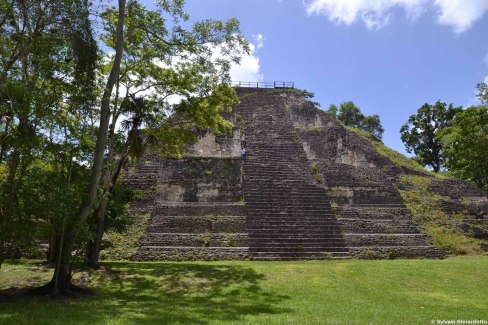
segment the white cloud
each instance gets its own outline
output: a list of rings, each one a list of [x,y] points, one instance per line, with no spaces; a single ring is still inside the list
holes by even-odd
[[[338,24],[342,24],[349,25],[355,22],[358,18],[362,20],[368,28],[375,29],[383,27],[388,24],[390,17],[390,11],[395,7],[403,7],[409,18],[414,19],[420,15],[424,11],[423,7],[428,0],[351,0],[347,1],[339,0],[313,0],[306,4],[306,10],[309,15],[314,14],[327,16],[332,21]]]
[[[254,44],[250,44],[250,52],[242,57],[240,64],[232,64],[230,72],[231,80],[236,81],[262,81],[264,78],[261,72],[260,67],[260,63],[259,58],[256,54],[256,47]]]
[[[476,20],[480,19],[488,9],[488,0],[435,0],[435,4],[439,7],[440,10],[438,18],[438,22],[443,25],[453,26],[455,33],[460,33],[464,32],[470,28]]]
[[[252,35],[253,39],[257,42],[256,47],[257,51],[258,50],[264,46],[264,40],[265,40],[263,35],[259,33],[260,34],[254,35]]]
[[[435,7],[437,16],[437,22],[442,25],[451,26],[456,33],[462,33],[469,29],[488,9],[488,0],[312,0],[305,3],[306,10],[309,15],[315,14],[327,16],[333,23],[340,24],[350,25],[359,19],[365,24],[368,29],[376,30],[385,27],[390,21],[393,8],[403,8],[407,16],[410,20],[414,20],[427,11]]]

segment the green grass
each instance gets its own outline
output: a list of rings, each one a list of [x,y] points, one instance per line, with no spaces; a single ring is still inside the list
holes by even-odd
[[[444,260],[373,260],[282,262],[237,262],[140,263],[120,262],[107,263],[111,270],[89,272],[89,287],[95,289],[96,295],[73,300],[53,300],[49,298],[11,295],[0,296],[0,323],[5,324],[216,324],[224,323],[245,324],[430,324],[432,319],[488,319],[488,271],[488,257],[458,257]],[[51,272],[32,262],[6,263],[0,271],[0,290],[12,287],[23,287],[47,281]],[[6,292],[14,292],[18,289],[11,289]]]

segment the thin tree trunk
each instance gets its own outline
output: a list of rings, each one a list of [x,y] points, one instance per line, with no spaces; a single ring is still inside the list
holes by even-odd
[[[104,155],[110,117],[110,100],[113,88],[118,77],[122,56],[124,49],[124,34],[125,8],[126,0],[119,0],[118,20],[116,33],[117,37],[117,43],[114,61],[103,94],[101,102],[100,121],[90,180],[87,199],[82,203],[78,217],[78,224],[74,225],[67,225],[64,240],[61,246],[60,262],[56,268],[52,281],[57,281],[59,287],[54,289],[54,292],[59,291],[66,293],[70,290],[71,284],[70,264],[71,254],[76,240],[80,231],[80,225],[86,222],[96,202],[98,189],[102,172]]]
[[[92,240],[88,243],[86,251],[85,263],[89,266],[96,269],[100,268],[99,259],[105,224],[105,218],[108,201],[107,195],[111,194],[110,188],[111,168],[106,168],[103,179],[103,193],[98,204],[98,205],[93,214],[93,222],[96,229]],[[114,107],[112,120],[109,131],[109,141],[108,150],[109,152],[107,160],[108,165],[112,165],[114,162],[114,157],[115,153],[114,149],[115,143],[115,133],[116,125],[119,115],[117,111],[119,96],[119,81],[116,82],[116,90],[114,102]]]
[[[99,260],[103,235],[104,234],[105,218],[107,203],[107,198],[104,196],[101,200],[99,207],[95,211],[94,215],[97,228],[92,242],[90,242],[87,248],[86,264],[93,268],[99,268],[100,266]]]

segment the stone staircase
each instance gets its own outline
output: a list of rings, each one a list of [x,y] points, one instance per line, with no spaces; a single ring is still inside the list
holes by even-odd
[[[210,260],[249,259],[249,247],[243,204],[231,203],[224,204],[191,202],[168,205],[160,201],[154,208],[152,216],[145,235],[141,239],[137,253],[133,256],[133,260],[169,260],[173,261],[190,260]]]
[[[243,165],[243,187],[249,237],[251,259],[309,259],[344,258],[349,255],[337,221],[328,201],[324,188],[316,183],[310,169],[310,164],[296,135],[293,131],[293,126],[289,116],[285,114],[279,92],[257,90],[247,97],[243,89],[240,93],[241,104],[236,109],[245,122],[244,130],[247,142],[248,159]]]

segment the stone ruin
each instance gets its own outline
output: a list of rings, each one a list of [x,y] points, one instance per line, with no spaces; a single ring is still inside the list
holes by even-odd
[[[134,260],[211,260],[234,259],[268,260],[350,258],[390,258],[443,257],[443,253],[433,246],[429,237],[422,233],[412,218],[399,192],[401,175],[429,174],[396,165],[388,158],[378,153],[369,140],[347,129],[334,118],[307,101],[292,89],[263,89],[237,88],[240,103],[228,118],[235,124],[232,134],[220,136],[205,132],[182,159],[162,159],[152,156],[145,156],[125,179],[126,186],[143,191],[143,195],[131,205],[133,213],[150,213],[146,233],[141,238]],[[472,234],[477,225],[488,223],[488,198],[486,193],[464,181],[432,179],[431,190],[442,196],[442,207],[448,214],[464,208],[466,199],[470,202],[472,216],[459,225]],[[247,162],[241,160],[241,131],[246,134]]]

